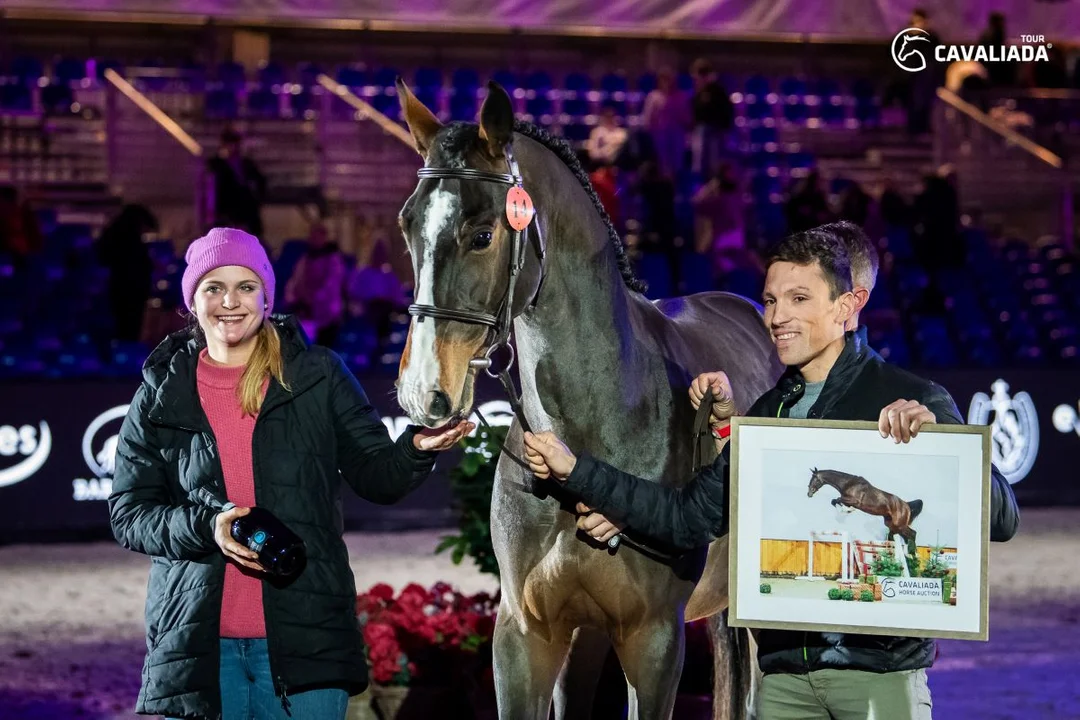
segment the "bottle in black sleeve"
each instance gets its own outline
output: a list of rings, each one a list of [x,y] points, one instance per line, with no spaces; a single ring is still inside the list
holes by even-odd
[[[304,541],[268,510],[258,507],[251,507],[248,514],[233,521],[231,528],[231,536],[237,541],[258,554],[260,563],[269,574],[281,576],[289,576],[301,569],[306,561],[306,550]]]

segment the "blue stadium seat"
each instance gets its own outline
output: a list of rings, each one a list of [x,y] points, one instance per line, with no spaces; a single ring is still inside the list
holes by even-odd
[[[271,61],[260,68],[257,74],[259,83],[265,87],[270,88],[284,84],[287,80],[287,74],[284,66],[277,62]]]
[[[336,81],[340,84],[355,89],[364,87],[372,84],[372,79],[370,73],[362,66],[347,65],[338,68],[336,76]]]
[[[492,80],[504,88],[509,93],[513,95],[515,90],[521,87],[521,81],[517,73],[509,70],[496,70],[492,76]]]

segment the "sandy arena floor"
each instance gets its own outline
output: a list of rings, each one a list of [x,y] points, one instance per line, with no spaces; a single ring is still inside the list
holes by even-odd
[[[114,720],[136,718],[132,711],[144,652],[142,615],[148,560],[108,542],[91,544],[0,547],[0,720],[80,718]],[[1022,718],[1080,718],[1080,529],[1080,510],[1029,510],[1023,513],[1021,534],[1010,543],[991,546],[991,642],[941,642],[941,654],[930,676],[935,702],[935,717],[984,720]],[[348,541],[359,589],[383,580],[399,588],[408,582],[447,581],[467,591],[494,590],[493,581],[467,566],[454,567],[446,555],[431,555],[441,532],[414,532],[395,534],[351,534]]]

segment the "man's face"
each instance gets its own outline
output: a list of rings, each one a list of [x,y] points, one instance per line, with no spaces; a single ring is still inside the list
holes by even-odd
[[[828,346],[843,337],[845,324],[854,312],[855,300],[852,292],[843,293],[834,300],[830,298],[830,288],[817,261],[810,265],[800,265],[788,262],[776,262],[768,269],[763,296],[766,323],[769,328],[780,359],[785,365],[803,368],[819,359]]]

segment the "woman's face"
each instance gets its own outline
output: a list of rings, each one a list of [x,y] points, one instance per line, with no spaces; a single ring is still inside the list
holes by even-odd
[[[207,339],[208,345],[217,345],[223,348],[237,348],[253,341],[262,324],[266,311],[266,302],[263,284],[257,275],[250,269],[240,266],[223,266],[210,271],[200,280],[195,293],[194,304],[197,320]]]

